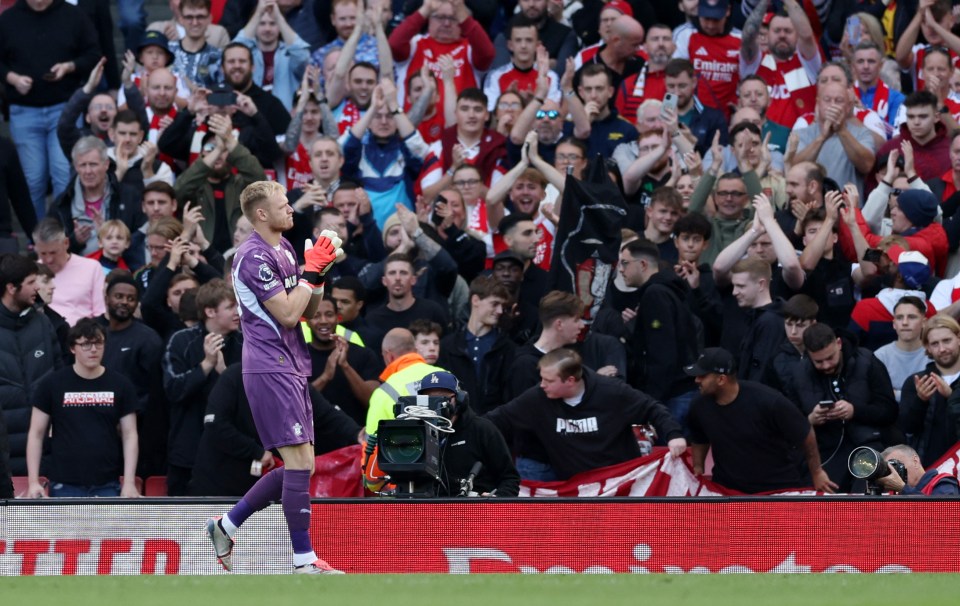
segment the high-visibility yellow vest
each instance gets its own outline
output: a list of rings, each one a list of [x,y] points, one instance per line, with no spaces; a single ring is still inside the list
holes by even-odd
[[[365,346],[364,342],[357,332],[346,328],[338,324],[335,329],[335,333],[339,336],[343,338],[348,342],[361,347]],[[305,341],[308,345],[312,340],[312,333],[308,323],[305,321],[301,321],[301,327],[304,335]]]
[[[378,425],[381,420],[395,419],[394,406],[401,396],[416,395],[422,378],[433,372],[444,372],[443,369],[421,362],[416,362],[394,373],[373,392],[370,398],[367,416],[366,430],[368,434],[376,434],[378,430]]]

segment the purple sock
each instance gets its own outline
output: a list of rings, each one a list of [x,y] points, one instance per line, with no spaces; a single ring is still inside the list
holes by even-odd
[[[273,501],[279,500],[282,495],[282,489],[285,477],[283,468],[277,468],[262,476],[248,491],[244,496],[228,513],[229,520],[237,527],[241,526],[252,514],[265,508]]]
[[[293,470],[285,468],[282,490],[282,503],[283,511],[288,527],[294,554],[305,554],[313,551],[309,535],[310,517],[310,501],[308,492],[309,486],[310,474],[309,470]]]

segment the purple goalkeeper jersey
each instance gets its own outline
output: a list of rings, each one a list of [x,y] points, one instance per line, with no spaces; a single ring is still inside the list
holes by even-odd
[[[266,243],[255,230],[238,249],[234,258],[232,270],[233,282],[239,309],[244,343],[242,353],[243,373],[290,373],[308,377],[311,371],[311,362],[301,327],[286,328],[270,314],[263,302],[283,291],[288,293],[297,287],[299,271],[293,247],[286,239],[282,238],[280,244],[275,248]]]

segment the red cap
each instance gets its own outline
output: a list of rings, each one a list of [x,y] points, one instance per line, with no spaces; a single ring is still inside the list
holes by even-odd
[[[634,16],[633,10],[630,4],[623,0],[611,0],[604,5],[603,9],[611,8],[620,12],[625,15],[632,17]]]

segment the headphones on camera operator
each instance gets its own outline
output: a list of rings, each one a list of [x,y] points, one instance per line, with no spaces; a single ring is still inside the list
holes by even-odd
[[[469,394],[463,390],[457,377],[451,373],[443,371],[438,371],[431,373],[423,378],[420,383],[417,396],[401,398],[396,407],[401,409],[396,411],[397,416],[403,412],[401,401],[407,399],[407,406],[413,398],[417,398],[417,405],[428,407],[452,422],[454,416],[461,414],[469,404]],[[453,396],[425,396],[422,392],[434,389],[442,389],[453,392]]]

